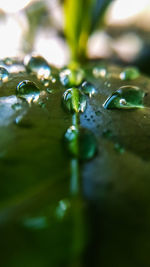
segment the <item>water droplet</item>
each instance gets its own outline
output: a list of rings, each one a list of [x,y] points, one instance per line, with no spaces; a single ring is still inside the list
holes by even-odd
[[[72,69],[74,70],[69,69],[65,69],[60,72],[60,80],[62,84],[63,85],[67,87],[74,86],[79,86],[82,82],[84,78],[84,71],[80,69]]]
[[[46,90],[49,94],[53,93],[53,90],[49,88],[46,89]]]
[[[109,97],[107,99],[103,105],[105,109],[128,109],[139,108],[143,108],[143,99],[145,95],[144,91],[138,87],[134,86],[122,86]]]
[[[46,107],[46,103],[42,102],[39,102],[39,106],[40,104],[41,108],[45,108]]]
[[[63,219],[63,218],[67,212],[68,210],[71,206],[71,204],[69,200],[67,199],[64,199],[60,200],[57,207],[56,208],[56,212],[55,210],[56,214],[55,212],[57,218],[59,219]]]
[[[41,80],[40,80],[45,87],[49,86],[49,80],[47,79],[41,78]]]
[[[55,83],[56,82],[56,78],[52,76],[49,77],[52,83]]]
[[[9,73],[5,68],[1,67],[0,68],[0,82],[7,82],[8,81]]]
[[[25,64],[28,71],[31,72],[35,73],[39,79],[43,78],[47,79],[50,75],[51,71],[51,69],[49,65],[45,59],[43,57],[39,56],[33,56],[25,58]]]
[[[115,143],[114,146],[115,150],[121,154],[123,154],[125,151],[124,147],[119,144],[120,143]]]
[[[11,106],[12,108],[13,109],[17,111],[21,110],[22,108],[22,104],[20,103],[16,103]]]
[[[94,86],[95,85],[93,85],[89,82],[86,81],[82,83],[81,88],[82,92],[87,95],[91,98],[96,92],[96,90]]]
[[[63,104],[66,110],[70,111],[71,112],[84,112],[86,108],[86,96],[80,92],[81,91],[77,88],[72,88],[68,89],[64,92],[63,97]]]
[[[5,64],[9,66],[13,64],[13,62],[12,58],[6,57],[6,59],[5,57],[3,61],[4,63]]]
[[[17,97],[18,95],[19,97],[24,99],[27,100],[28,103],[35,102],[38,100],[40,92],[35,83],[28,80],[24,80],[22,81],[18,84],[16,89],[17,93]]]
[[[15,120],[14,121],[15,124],[20,127],[25,128],[32,128],[33,124],[32,126],[31,120],[30,122],[29,119],[26,117],[25,116],[26,112],[23,112],[21,115],[17,116]]]
[[[96,66],[93,70],[93,75],[97,78],[102,77],[102,78],[106,77],[107,73],[107,69],[105,67],[101,66],[97,67]]]
[[[138,69],[135,67],[127,67],[129,68],[125,68],[124,71],[123,70],[120,74],[120,79],[123,80],[133,80],[139,77],[140,73]]]
[[[95,137],[93,133],[87,129],[81,128],[78,130],[75,126],[71,126],[66,132],[64,138],[65,144],[68,151],[73,157],[78,158],[81,160],[88,160],[94,157],[95,154],[97,150],[97,142]]]

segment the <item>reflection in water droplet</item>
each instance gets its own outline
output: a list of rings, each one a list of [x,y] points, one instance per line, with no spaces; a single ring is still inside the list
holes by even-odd
[[[8,81],[9,73],[5,68],[1,67],[0,68],[0,82],[7,82]]]
[[[67,90],[66,90],[63,95],[63,104],[66,110],[70,111],[71,112],[84,112],[86,108],[86,96],[80,92],[81,91],[77,88],[71,88]]]
[[[143,99],[145,95],[144,91],[141,89],[135,86],[122,86],[109,97],[107,99],[103,105],[105,109],[128,109],[139,108],[143,108]]]
[[[28,103],[35,102],[39,99],[39,96],[40,92],[35,83],[28,80],[24,80],[20,82],[17,86],[16,90],[17,96],[18,96],[25,99]]]
[[[139,77],[140,73],[138,69],[135,67],[129,67],[125,69],[123,69],[125,70],[120,73],[120,79],[123,80],[133,80]]]
[[[87,95],[91,98],[96,92],[96,90],[94,86],[95,85],[93,85],[89,82],[86,81],[82,83],[81,88],[82,92]]]
[[[105,67],[101,66],[97,67],[96,66],[93,70],[93,75],[97,78],[102,77],[102,78],[106,77],[107,73],[107,69]]]
[[[69,69],[65,69],[60,72],[60,80],[62,84],[63,85],[67,87],[74,86],[79,86],[82,82],[84,78],[84,71],[80,69],[73,70]]]
[[[67,199],[62,199],[64,200],[60,200],[57,207],[56,208],[55,213],[57,218],[59,219],[63,219],[63,218],[66,214],[68,210],[71,206],[71,204],[69,200]]]
[[[82,128],[78,130],[75,126],[71,126],[66,132],[64,138],[64,140],[66,148],[70,154],[71,155],[76,158],[78,158],[81,160],[88,160],[94,157],[95,154],[97,150],[97,142],[95,137],[93,133],[90,131],[86,129]]]
[[[51,69],[49,65],[45,59],[43,57],[39,56],[32,56],[29,58],[30,57],[25,58],[25,62],[26,68],[29,72],[37,73],[36,74],[39,79],[43,78],[47,79],[50,75],[51,71]]]
[[[23,223],[24,227],[31,229],[38,230],[47,228],[48,225],[47,218],[43,216],[44,217],[38,217],[28,218],[24,219]]]
[[[125,151],[124,147],[119,144],[120,143],[115,143],[114,146],[115,150],[121,154],[123,154]]]

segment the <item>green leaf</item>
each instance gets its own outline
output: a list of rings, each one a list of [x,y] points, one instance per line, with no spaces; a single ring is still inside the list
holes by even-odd
[[[86,94],[87,106],[83,113],[69,113],[63,108],[62,97],[66,89],[61,84],[58,70],[51,68],[51,75],[56,78],[56,82],[52,79],[44,81],[37,78],[35,74],[24,72],[10,75],[8,81],[0,84],[0,237],[1,265],[5,267],[35,266],[39,267],[56,266],[119,266],[124,267],[145,266],[149,265],[150,236],[149,232],[150,216],[149,206],[150,200],[150,183],[149,179],[150,167],[150,144],[149,140],[150,124],[149,110],[150,106],[150,79],[142,75],[130,80],[123,80],[119,78],[124,69],[102,62],[95,64],[87,64],[84,68],[85,80],[96,89],[90,97]],[[145,92],[143,100],[143,109],[104,109],[103,104],[109,96],[121,87],[129,85],[139,87]],[[41,92],[38,101],[28,103],[21,98],[16,98],[16,86],[23,80],[29,80],[35,83]],[[73,125],[79,133],[84,127],[87,140],[82,135],[72,140],[73,155],[64,149],[63,138],[68,128]],[[78,153],[89,152],[89,147],[93,149],[93,139],[96,150],[90,150],[90,157],[81,158]],[[83,86],[79,86],[78,90],[85,89],[85,81]],[[94,139],[88,133],[93,133]],[[73,92],[72,98],[76,97]]]

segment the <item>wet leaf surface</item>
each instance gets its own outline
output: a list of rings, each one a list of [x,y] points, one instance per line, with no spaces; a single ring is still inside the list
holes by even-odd
[[[123,70],[115,66],[106,65],[106,63],[88,64],[85,69],[86,79],[94,88],[94,94],[90,97],[86,94],[87,107],[83,113],[76,115],[65,111],[62,104],[62,97],[66,89],[62,85],[59,80],[58,71],[52,67],[52,75],[57,79],[53,84],[52,80],[44,82],[38,79],[35,74],[24,72],[10,75],[8,81],[0,84],[0,237],[1,263],[3,267],[20,267],[35,266],[39,267],[58,266],[98,266],[145,267],[149,266],[150,214],[149,210],[150,196],[149,192],[150,154],[150,99],[149,78],[141,75],[134,80],[126,81],[120,79],[120,74]],[[91,160],[80,161],[80,157],[70,157],[63,144],[63,136],[72,124],[79,129],[86,129],[85,133],[91,132],[94,137],[94,156]],[[145,92],[143,102],[144,108],[131,110],[132,109],[104,109],[103,104],[110,95],[121,87],[122,86],[137,86]],[[36,84],[40,92],[39,99],[29,103],[16,95],[16,87],[22,80],[28,80]],[[86,152],[86,140],[76,138],[72,146],[82,150],[81,141]],[[94,69],[102,66],[107,69],[104,75],[96,73],[96,78]]]

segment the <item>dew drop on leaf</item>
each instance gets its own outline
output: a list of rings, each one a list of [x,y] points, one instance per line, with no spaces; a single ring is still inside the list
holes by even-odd
[[[49,65],[45,59],[43,57],[39,56],[30,56],[32,57],[27,57],[27,60],[25,57],[25,63],[27,71],[31,72],[36,74],[39,79],[43,78],[47,79],[50,75],[51,73],[51,69]]]
[[[28,80],[24,80],[22,81],[17,85],[16,92],[17,96],[26,100],[28,103],[35,102],[38,100],[40,92],[38,88],[35,83]]]
[[[86,100],[86,96],[80,92],[81,91],[77,88],[70,88],[66,90],[63,95],[63,104],[64,108],[70,112],[74,113],[74,112],[78,113],[80,112],[84,112],[86,108],[87,101]]]
[[[82,83],[81,88],[82,92],[87,95],[91,98],[96,92],[96,90],[93,84],[89,82],[86,81]]]
[[[145,107],[143,105],[143,99],[145,95],[144,91],[138,87],[134,86],[122,86],[109,97],[107,99],[104,103],[103,106],[105,109],[128,109],[141,108]]]
[[[81,128],[79,130],[74,126],[72,126],[68,128],[64,136],[64,138],[65,146],[70,155],[81,160],[88,160],[92,158],[93,158],[96,153],[97,149],[97,141],[94,135],[91,131],[87,129]]]
[[[123,80],[133,80],[139,77],[140,73],[138,69],[135,67],[127,67],[129,68],[125,68],[124,71],[123,70],[120,74],[120,79]]]
[[[115,150],[120,154],[123,154],[125,151],[124,147],[118,143],[115,143],[114,146]]]
[[[84,71],[80,69],[73,69],[73,70],[66,68],[61,71],[59,77],[60,75],[60,80],[63,86],[64,85],[66,87],[75,86],[79,86],[82,82],[84,78]]]
[[[0,83],[3,82],[7,82],[8,81],[9,73],[5,68],[1,67],[0,68]]]
[[[59,220],[63,219],[66,214],[68,210],[71,206],[71,204],[69,200],[67,199],[63,199],[61,200],[60,200],[57,207],[56,206],[55,214],[58,220],[59,218]]]

